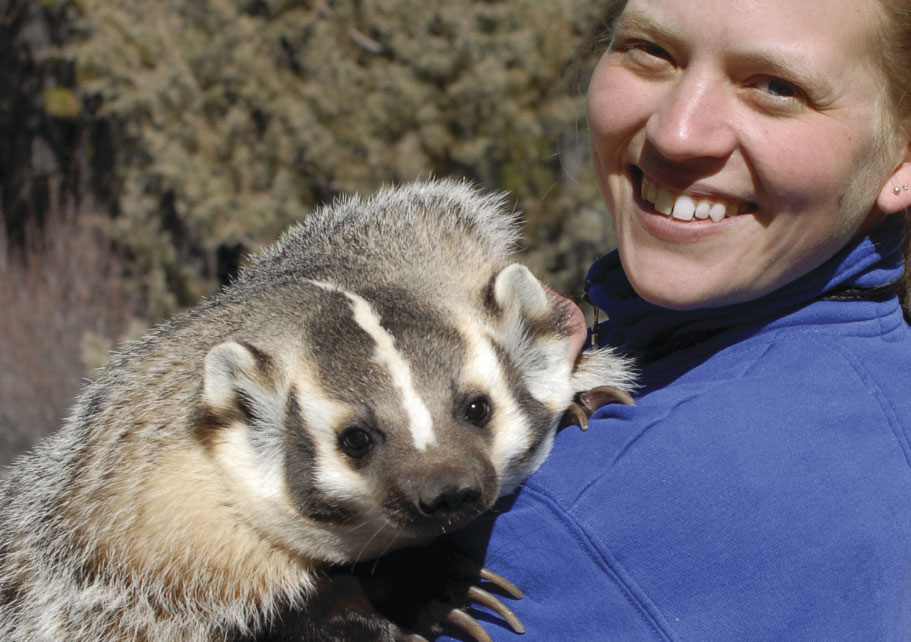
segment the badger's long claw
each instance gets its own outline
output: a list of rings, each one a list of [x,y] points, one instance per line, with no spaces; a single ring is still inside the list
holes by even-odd
[[[583,430],[588,430],[588,419],[591,413],[587,413],[581,404],[573,401],[564,413],[558,425],[558,431],[572,425],[577,425]]]
[[[573,401],[564,413],[557,428],[561,429],[571,425],[577,425],[583,430],[587,430],[589,426],[589,419],[596,409],[611,403],[621,403],[627,405],[635,405],[635,401],[629,393],[611,386],[600,386],[577,394]]]
[[[445,622],[458,628],[470,635],[478,642],[492,642],[491,638],[475,619],[460,609],[438,602],[434,601],[429,604],[429,609],[431,613],[438,621]]]
[[[476,586],[472,586],[468,588],[467,597],[471,600],[487,607],[499,614],[510,626],[517,633],[524,633],[525,629],[521,622],[514,612],[499,599],[487,591]]]
[[[601,386],[579,393],[577,396],[578,401],[589,416],[597,409],[612,402],[621,403],[627,405],[636,405],[633,397],[627,392],[612,386]]]
[[[504,591],[514,598],[519,599],[523,597],[522,591],[514,584],[500,575],[462,556],[454,555],[449,560],[450,569],[462,577],[468,580],[481,579],[485,580],[496,586]]]
[[[514,599],[520,599],[523,595],[522,591],[514,584],[500,575],[461,555],[452,555],[448,564],[454,580],[458,577],[467,583],[452,580],[448,586],[454,601],[464,604],[477,604],[485,606],[502,617],[516,633],[525,633],[524,626],[512,610],[495,595],[475,584],[478,580],[483,580],[503,591]],[[439,602],[431,603],[430,611],[439,622],[447,622],[461,629],[473,637],[479,642],[486,642],[489,638],[480,625],[472,616],[465,612]]]
[[[514,584],[505,578],[485,567],[481,567],[478,571],[479,577],[495,585],[503,590],[515,599],[519,599],[523,597],[523,592]]]

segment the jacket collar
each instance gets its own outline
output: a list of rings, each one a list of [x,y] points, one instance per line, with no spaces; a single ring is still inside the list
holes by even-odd
[[[836,291],[851,289],[870,292],[887,287],[901,277],[903,269],[901,250],[905,222],[901,216],[892,216],[869,235],[849,245],[821,266],[772,293],[755,300],[730,306],[684,311],[671,310],[646,302],[637,295],[623,272],[618,252],[614,251],[600,258],[590,269],[586,279],[586,291],[592,303],[606,312],[609,320],[601,326],[600,344],[615,346],[647,362],[658,355],[651,354],[656,344],[692,343],[723,330],[771,321]]]

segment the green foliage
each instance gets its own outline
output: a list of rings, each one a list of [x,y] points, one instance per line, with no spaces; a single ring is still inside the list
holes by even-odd
[[[74,118],[78,116],[81,110],[78,98],[70,89],[53,87],[45,90],[44,95],[44,112],[50,116],[58,118]]]
[[[336,0],[76,0],[77,26],[85,36],[64,51],[77,62],[77,87],[85,99],[102,98],[97,116],[114,124],[119,208],[112,234],[129,249],[155,316],[167,314],[215,287],[226,249],[244,252],[270,239],[317,204],[344,192],[369,192],[384,184],[430,175],[467,176],[490,188],[509,190],[528,219],[532,249],[545,274],[574,263],[566,279],[578,280],[580,268],[606,247],[606,229],[587,167],[582,100],[565,68],[600,7],[588,0]],[[583,217],[590,242],[577,260],[553,242],[556,236]]]

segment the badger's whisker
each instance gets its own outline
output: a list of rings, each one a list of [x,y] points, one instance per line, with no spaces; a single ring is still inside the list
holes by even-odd
[[[381,523],[371,536],[367,539],[356,556],[354,562],[357,563],[361,561],[362,557],[365,553],[371,544],[379,535],[386,527],[387,524]]]
[[[393,537],[389,539],[389,540],[381,553],[377,557],[374,562],[372,569],[372,572],[375,572],[380,558],[388,553],[391,548],[398,538],[399,532],[397,529],[393,531]]]

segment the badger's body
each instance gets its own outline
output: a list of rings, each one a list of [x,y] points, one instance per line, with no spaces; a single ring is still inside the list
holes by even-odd
[[[587,357],[573,372],[563,310],[526,269],[508,261],[518,233],[515,218],[503,212],[501,202],[457,182],[429,182],[383,191],[369,200],[352,199],[317,211],[261,255],[223,292],[117,352],[105,372],[84,391],[64,428],[15,465],[0,489],[0,639],[5,642],[214,641],[246,639],[266,631],[276,613],[296,609],[305,615],[321,599],[318,570],[326,564],[353,562],[426,540],[464,524],[531,473],[548,453],[556,422],[576,392],[599,385],[629,384],[623,362],[604,354]]]

